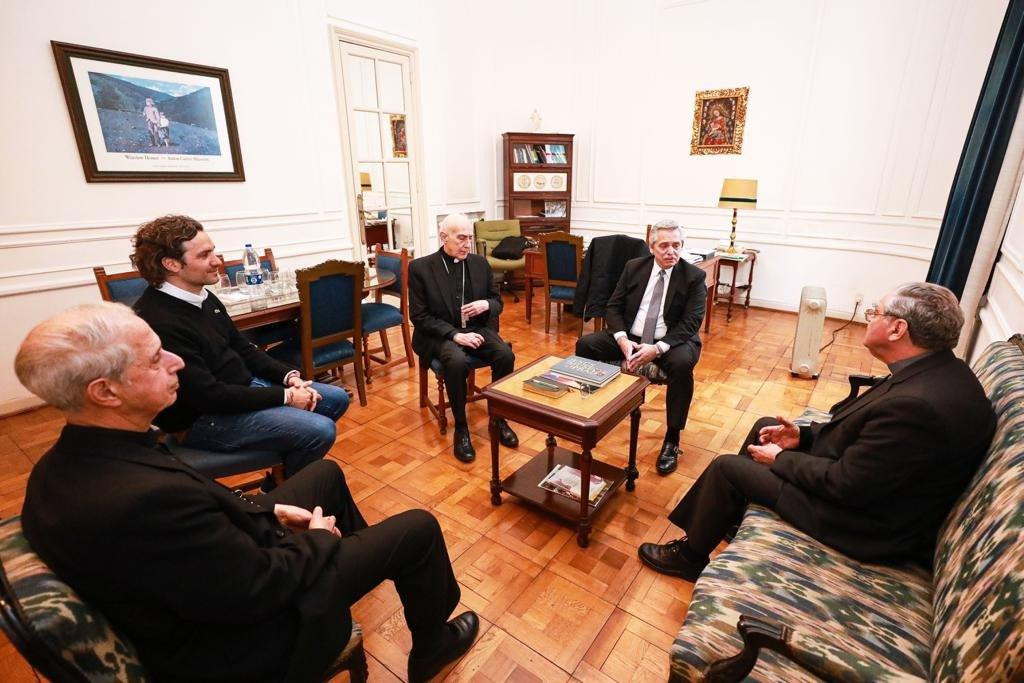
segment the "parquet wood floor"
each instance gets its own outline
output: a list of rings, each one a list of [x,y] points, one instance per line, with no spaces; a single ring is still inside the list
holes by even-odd
[[[482,619],[481,636],[468,655],[438,678],[453,681],[665,681],[668,674],[668,652],[691,599],[692,584],[645,569],[636,558],[636,546],[645,541],[663,542],[679,535],[665,516],[717,452],[735,452],[754,420],[764,415],[796,415],[809,405],[824,409],[847,394],[849,372],[885,373],[884,366],[873,360],[861,344],[863,325],[850,325],[828,350],[819,380],[793,379],[787,371],[796,317],[788,313],[740,308],[727,325],[723,308],[717,308],[696,374],[695,398],[682,442],[685,453],[676,472],[662,479],[653,472],[664,429],[664,389],[651,387],[643,411],[638,452],[641,475],[635,493],[620,492],[595,523],[590,548],[578,548],[571,528],[505,496],[501,507],[490,506],[488,484],[490,473],[485,404],[470,404],[469,417],[479,458],[469,466],[451,456],[451,434],[443,438],[426,410],[418,408],[417,371],[404,366],[377,373],[368,387],[368,407],[353,404],[338,424],[338,441],[329,456],[341,464],[364,514],[371,523],[415,506],[428,508],[439,518],[462,591],[461,609],[474,609]],[[64,421],[51,407],[0,419],[0,517],[20,513],[28,471],[58,435]],[[394,586],[386,582],[354,606],[354,614],[364,627],[372,681],[403,680],[410,641]],[[539,314],[531,327],[525,322],[523,305],[507,300],[501,326],[522,364],[544,354],[571,355],[578,326],[569,314],[546,336]],[[515,470],[543,446],[545,435],[520,425],[518,450],[501,449],[503,476]],[[7,640],[0,640],[0,681],[35,681],[31,671]],[[596,457],[620,465],[626,462],[628,419],[598,445]],[[828,320],[825,337],[841,323]],[[391,335],[392,348],[401,348],[399,335]],[[488,373],[483,371],[477,382],[486,383]]]

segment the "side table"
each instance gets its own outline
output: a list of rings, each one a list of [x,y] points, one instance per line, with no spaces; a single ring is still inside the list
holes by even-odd
[[[556,398],[529,393],[522,388],[523,380],[545,372],[562,359],[555,356],[545,356],[486,387],[482,392],[488,407],[492,464],[491,503],[500,506],[502,491],[510,493],[574,524],[577,530],[577,542],[582,548],[588,545],[592,520],[624,482],[627,491],[633,491],[639,473],[635,465],[641,406],[645,399],[645,390],[649,383],[645,378],[621,374],[586,399],[575,392]],[[498,417],[530,426],[547,434],[546,445],[528,463],[502,481],[499,476]],[[630,440],[628,465],[621,469],[592,458],[592,448],[628,414],[630,418]],[[581,499],[577,501],[539,487],[539,483],[556,464],[567,465],[581,471]],[[589,502],[590,474],[605,478],[609,489],[592,506]],[[557,446],[555,436],[579,445],[582,452],[577,453]]]
[[[725,286],[729,288],[727,299],[727,322],[731,321],[731,310],[737,290],[746,290],[746,295],[743,308],[749,308],[750,297],[755,263],[759,252],[755,249],[743,249],[742,258],[734,258],[718,254],[718,274],[716,287]],[[750,265],[746,284],[737,285],[736,280],[740,265],[748,261]],[[724,265],[731,269],[731,281],[722,282],[721,269]],[[719,298],[716,290],[716,299]]]

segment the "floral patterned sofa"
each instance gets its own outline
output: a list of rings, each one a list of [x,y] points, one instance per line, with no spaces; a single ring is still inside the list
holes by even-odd
[[[940,530],[932,573],[913,566],[891,567],[858,563],[804,535],[764,507],[750,506],[733,542],[706,569],[695,586],[691,606],[671,651],[671,681],[723,680],[776,681],[1020,681],[1024,680],[1024,340],[1017,334],[1010,341],[993,343],[973,367],[997,412],[997,431],[985,460]]]

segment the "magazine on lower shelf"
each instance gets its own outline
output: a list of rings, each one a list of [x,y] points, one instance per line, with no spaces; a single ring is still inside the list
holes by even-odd
[[[540,487],[576,501],[580,501],[581,491],[581,475],[580,470],[558,463],[538,485]],[[600,501],[610,488],[608,481],[597,475],[590,475],[589,504],[593,506]]]

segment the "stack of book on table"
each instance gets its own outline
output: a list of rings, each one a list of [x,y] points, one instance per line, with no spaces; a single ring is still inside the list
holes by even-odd
[[[587,385],[595,388],[599,388],[604,386],[620,374],[620,366],[580,357],[574,355],[560,361],[551,368],[550,372]]]
[[[565,465],[557,464],[538,485],[540,487],[579,502],[581,496],[581,474],[579,470]],[[609,482],[600,476],[590,475],[589,504],[595,506],[609,489]]]

